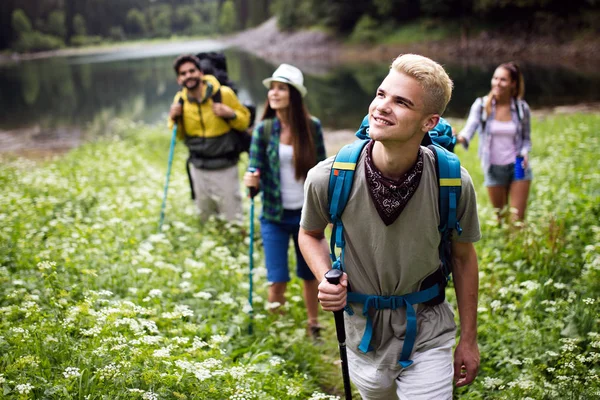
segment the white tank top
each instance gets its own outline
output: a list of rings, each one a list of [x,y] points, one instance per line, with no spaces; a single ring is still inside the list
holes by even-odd
[[[293,162],[293,146],[280,143],[279,146],[280,173],[280,177],[281,197],[283,208],[289,210],[296,210],[301,209],[304,201],[304,181],[298,181],[295,177],[295,170]]]
[[[517,125],[512,121],[503,121],[493,120],[489,122],[490,141],[491,139],[490,152],[490,164],[495,165],[505,165],[516,162],[517,151],[515,143],[515,139],[517,132]]]

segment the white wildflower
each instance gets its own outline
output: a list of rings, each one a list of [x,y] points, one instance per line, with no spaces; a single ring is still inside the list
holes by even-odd
[[[269,364],[272,366],[277,366],[284,363],[284,359],[278,356],[274,356],[269,359]]]
[[[98,326],[87,329],[80,329],[80,334],[84,336],[90,336],[95,337],[99,335],[97,334],[100,334],[102,330],[102,327]]]
[[[213,335],[210,340],[213,344],[218,344],[225,343],[229,341],[229,337],[225,335]]]
[[[244,367],[233,367],[229,369],[229,373],[234,379],[238,380],[242,378],[246,375],[247,371],[248,370]]]
[[[290,385],[287,390],[287,395],[293,397],[298,397],[302,393],[302,389],[300,386],[294,385]]]
[[[266,311],[267,310],[271,310],[279,308],[281,305],[281,303],[277,302],[267,302],[265,306]]]
[[[137,271],[138,274],[150,274],[152,273],[152,269],[148,268],[138,268]]]
[[[219,301],[224,304],[229,305],[233,304],[236,302],[235,301],[229,292],[223,292],[225,293],[221,293],[218,297],[218,301]]]
[[[188,258],[184,261],[184,265],[190,268],[195,269],[204,269],[205,267],[205,263],[200,261],[201,262],[197,261]]]
[[[172,347],[170,344],[169,346],[159,349],[158,349],[153,352],[153,356],[157,358],[167,358],[171,356],[170,352],[171,352]]]
[[[193,296],[193,297],[202,299],[207,300],[212,298],[212,294],[211,293],[200,291],[202,292],[195,293]]]
[[[67,367],[63,373],[63,376],[68,379],[72,378],[76,378],[81,376],[81,372],[80,372],[79,368],[73,367]]]
[[[194,337],[192,347],[193,350],[197,350],[208,346],[208,343],[202,340],[198,337]]]
[[[147,400],[158,400],[159,398],[157,394],[152,392],[153,391],[147,391],[142,395],[142,399]]]
[[[173,336],[172,341],[178,344],[186,344],[189,342],[190,338],[186,337],[174,337]]]
[[[51,269],[56,266],[56,262],[42,261],[37,264],[38,269],[43,270]]]
[[[339,400],[339,397],[337,396],[329,395],[318,392],[313,392],[308,400]]]
[[[520,286],[525,288],[529,291],[533,291],[538,289],[540,286],[540,284],[539,283],[534,281],[529,280],[521,283]]]
[[[15,390],[19,392],[21,394],[29,394],[32,389],[34,389],[34,386],[28,383],[24,383],[26,384],[20,384],[16,385]]]
[[[502,305],[501,301],[497,300],[495,300],[490,303],[490,307],[494,310],[495,310],[501,307]]]
[[[557,283],[554,283],[554,287],[557,289],[563,289],[567,287],[567,285],[563,283],[559,282],[555,282]]]

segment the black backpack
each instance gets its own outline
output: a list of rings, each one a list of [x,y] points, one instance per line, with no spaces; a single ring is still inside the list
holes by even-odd
[[[237,86],[234,82],[229,79],[227,68],[227,61],[224,53],[220,52],[202,52],[195,55],[200,61],[200,68],[204,74],[207,74],[215,76],[221,85],[227,86],[233,90],[237,96],[238,91]],[[256,115],[256,105],[250,102],[245,102],[241,103],[250,111],[250,130],[253,126]],[[212,97],[213,101],[220,103],[221,101],[221,94],[218,90]]]

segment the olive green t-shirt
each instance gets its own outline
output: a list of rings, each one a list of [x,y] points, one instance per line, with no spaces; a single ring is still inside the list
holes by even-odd
[[[434,154],[428,149],[422,146],[424,167],[418,188],[398,218],[387,227],[379,216],[371,198],[365,176],[365,149],[359,158],[349,199],[341,219],[344,227],[345,246],[344,271],[348,274],[351,290],[358,293],[388,296],[394,295],[398,296],[418,291],[422,281],[439,267],[438,247],[441,237],[438,228],[440,221],[438,202],[439,193]],[[401,368],[397,364],[402,347],[406,326],[406,315],[404,307],[399,309],[370,310],[373,321],[372,351],[364,355],[378,368]],[[305,182],[305,198],[300,225],[305,231],[323,230],[330,221],[328,210],[328,187],[334,156],[321,162],[310,171]],[[420,304],[416,307],[418,331],[413,351],[423,351],[440,345],[455,337],[456,328],[452,309],[448,302],[431,307]],[[476,204],[476,197],[470,174],[461,167],[462,190],[457,212],[457,217],[463,230],[460,236],[454,235],[452,239],[461,242],[475,242],[481,239]],[[358,349],[366,324],[366,319],[362,314],[363,305],[350,303],[355,315],[345,314],[348,349],[361,354]]]

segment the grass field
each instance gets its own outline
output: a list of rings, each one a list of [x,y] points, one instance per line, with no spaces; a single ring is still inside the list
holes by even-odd
[[[215,220],[201,225],[190,200],[184,168],[185,148],[178,144],[162,234],[157,232],[170,134],[157,128],[119,122],[106,137],[48,162],[4,157],[0,166],[0,323],[0,398],[14,399],[330,399],[342,393],[332,315],[321,314],[326,327],[324,344],[315,344],[305,337],[305,319],[299,281],[292,280],[284,316],[271,314],[266,299],[266,279],[259,237],[255,254],[253,335],[249,335],[248,272],[248,220],[239,226]],[[532,164],[535,173],[526,224],[521,228],[499,227],[486,195],[475,150],[456,150],[476,183],[483,239],[476,245],[480,264],[479,337],[481,356],[481,373],[473,385],[455,392],[460,399],[590,399],[600,397],[600,186],[599,143],[600,116],[579,114],[534,120]],[[450,302],[454,302],[453,290],[448,290]]]

